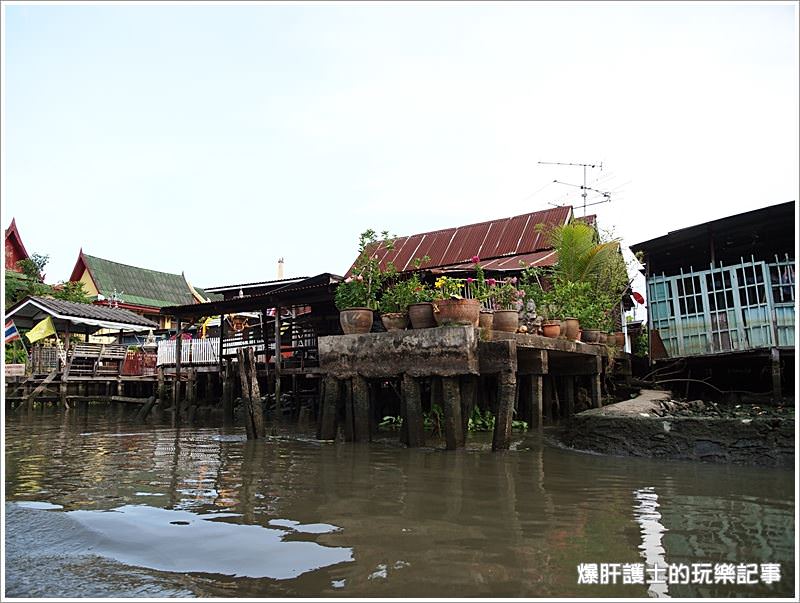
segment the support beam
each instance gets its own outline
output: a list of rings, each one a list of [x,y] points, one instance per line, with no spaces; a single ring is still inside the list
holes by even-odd
[[[461,377],[460,382],[461,399],[462,429],[463,435],[465,442],[468,434],[468,423],[476,403],[478,384],[478,376],[472,375],[466,375]]]
[[[324,440],[333,440],[336,436],[336,426],[337,404],[339,397],[339,380],[329,376],[324,379],[323,385],[322,406],[320,424],[319,439]]]
[[[421,403],[421,395],[419,382],[413,377],[404,373],[402,384],[402,404],[404,411],[402,416],[406,439],[405,443],[410,447],[417,447],[424,446],[425,442],[424,426]]]
[[[601,375],[598,373],[590,376],[591,390],[591,403],[593,408],[598,408],[602,407],[602,398]]]
[[[569,420],[575,413],[575,381],[573,376],[566,376],[562,378],[564,382],[564,399],[566,410],[566,418]]]
[[[175,354],[175,377],[173,385],[173,405],[174,409],[173,416],[173,423],[180,423],[180,407],[181,369],[182,343],[182,320],[178,317],[177,320]]]
[[[502,450],[506,450],[510,447],[512,427],[513,412],[516,389],[516,377],[514,372],[503,372],[498,375],[498,406],[496,416],[492,447],[493,451]]]
[[[445,423],[445,429],[446,449],[451,450],[464,447],[464,435],[462,426],[461,411],[461,398],[459,381],[459,377],[442,377],[443,406]]]
[[[780,362],[780,353],[777,347],[770,348],[770,359],[771,367],[773,400],[776,402],[780,402],[782,398],[781,373]]]
[[[281,307],[275,307],[275,330],[274,335],[275,343],[275,355],[274,359],[275,369],[275,385],[274,389],[275,399],[275,420],[281,421],[282,417],[281,392],[281,366],[282,362],[281,351]]]
[[[249,379],[247,374],[245,354],[243,348],[237,348],[237,360],[241,385],[241,397],[245,410],[245,423],[247,438],[248,440],[258,438],[253,429],[253,425],[250,414],[248,401],[251,400],[250,387]]]
[[[257,378],[257,366],[254,351],[252,347],[247,347],[247,363],[250,380],[250,403],[248,406],[256,438],[262,438],[266,436],[261,398],[260,393],[260,389]]]
[[[370,442],[369,416],[369,389],[367,381],[361,375],[355,375],[352,380],[353,423],[354,427],[353,441]]]
[[[220,375],[222,382],[223,423],[232,425],[234,421],[233,391],[232,393],[233,375],[232,360],[228,358],[224,360],[224,370]]]
[[[344,381],[344,413],[345,415],[344,430],[345,441],[352,442],[354,439],[354,422],[352,398],[352,380],[348,379]]]
[[[543,425],[542,417],[543,401],[543,375],[530,375],[530,386],[529,391],[531,408],[530,423],[530,428],[541,430]]]

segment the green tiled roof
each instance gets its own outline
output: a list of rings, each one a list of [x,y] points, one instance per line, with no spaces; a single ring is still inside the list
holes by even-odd
[[[196,301],[182,275],[162,272],[127,265],[84,254],[84,260],[100,293],[109,298],[116,292],[123,303],[147,306],[159,307],[190,304]],[[219,295],[205,293],[202,289],[194,287],[200,296],[209,297],[213,300],[222,299]]]

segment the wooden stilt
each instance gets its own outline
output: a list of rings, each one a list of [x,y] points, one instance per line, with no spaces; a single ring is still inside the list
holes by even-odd
[[[568,375],[564,377],[564,394],[566,413],[566,418],[569,420],[575,413],[575,382],[574,377]]]
[[[444,412],[446,448],[450,450],[464,447],[464,435],[461,416],[461,398],[459,381],[459,377],[443,377],[441,381],[442,385]]]
[[[478,385],[477,381],[478,377],[474,375],[466,375],[460,378],[462,431],[464,435],[464,440],[466,441],[468,430],[468,424],[476,403]]]
[[[232,425],[234,421],[233,392],[232,393],[233,373],[232,360],[228,357],[225,361],[223,372],[221,376],[222,382],[223,421],[227,425]]]
[[[181,385],[181,372],[182,350],[182,321],[179,317],[177,320],[175,355],[175,377],[173,385],[173,423],[177,425],[180,421],[181,405],[180,393]]]
[[[345,441],[353,441],[354,437],[354,421],[352,399],[352,380],[348,379],[344,381],[344,411],[345,416],[344,427],[344,431]]]
[[[274,333],[275,345],[275,355],[274,359],[275,371],[275,383],[274,387],[275,403],[275,420],[281,421],[282,417],[281,384],[282,361],[281,352],[281,307],[275,307],[275,329]]]
[[[333,440],[336,436],[336,426],[337,404],[339,396],[339,384],[338,380],[329,376],[323,382],[323,391],[319,438],[323,440]]]
[[[543,423],[542,419],[543,399],[543,375],[530,375],[530,390],[531,413],[530,422],[531,428],[541,429]]]
[[[250,410],[252,403],[250,388],[250,383],[248,378],[244,350],[240,348],[237,351],[237,360],[241,384],[242,396],[242,400],[245,410],[245,424],[247,439],[255,439],[258,437],[253,428],[252,416]]]
[[[602,400],[601,377],[599,372],[589,376],[591,384],[591,400],[593,408],[598,408],[602,407]]]
[[[263,410],[260,393],[260,389],[257,378],[257,366],[254,351],[252,347],[247,347],[248,368],[250,375],[250,401],[251,399],[250,412],[252,417],[254,432],[256,438],[265,437],[265,427],[263,414]]]
[[[352,380],[353,427],[354,425],[353,441],[359,441],[366,442],[370,441],[369,418],[369,392],[367,380],[357,374]]]
[[[507,450],[510,446],[512,426],[514,398],[516,389],[516,378],[515,373],[509,371],[501,373],[498,378],[498,407],[496,415],[495,425],[492,448],[494,451],[501,450]]]
[[[782,399],[781,370],[780,363],[780,353],[777,347],[770,348],[770,358],[772,382],[772,386],[773,400],[779,403]]]
[[[404,373],[402,384],[402,399],[401,404],[404,408],[403,421],[403,426],[405,434],[405,442],[407,446],[412,447],[424,446],[425,442],[424,426],[421,403],[420,387],[418,381],[414,378]]]

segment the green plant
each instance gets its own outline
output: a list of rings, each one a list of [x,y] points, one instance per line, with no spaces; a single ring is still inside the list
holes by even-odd
[[[432,404],[430,412],[423,412],[423,422],[424,428],[431,430],[434,435],[441,434],[442,430],[443,415],[443,411],[440,405],[436,404]]]
[[[27,360],[27,353],[19,340],[6,344],[5,353],[5,360],[6,364],[16,364],[25,363]]]
[[[385,416],[382,420],[378,425],[379,427],[383,429],[398,430],[402,427],[403,421],[402,417],[398,416]]]
[[[528,424],[526,421],[520,420],[512,420],[512,429],[514,429],[522,431],[527,431],[528,429]]]
[[[368,229],[361,234],[359,240],[359,254],[350,271],[350,275],[337,288],[334,300],[337,308],[341,310],[346,308],[357,307],[365,307],[373,310],[377,309],[377,295],[382,283],[396,272],[394,266],[390,261],[383,270],[377,253],[378,249],[391,251],[394,247],[394,241],[390,239],[387,231],[382,231],[380,240],[374,230]]]
[[[468,431],[472,432],[485,431],[493,431],[495,424],[495,417],[489,410],[481,411],[482,410],[475,405],[468,420]]]
[[[445,276],[441,276],[435,280],[435,299],[463,299],[462,293],[465,282],[464,280]]]
[[[406,312],[409,305],[416,302],[417,296],[416,288],[419,284],[411,278],[395,282],[384,291],[379,302],[379,310],[383,313]]]
[[[517,288],[518,279],[515,277],[510,277],[496,283],[496,286],[490,289],[490,298],[493,302],[494,309],[501,310],[519,310],[522,305],[522,300],[526,294],[524,290]]]

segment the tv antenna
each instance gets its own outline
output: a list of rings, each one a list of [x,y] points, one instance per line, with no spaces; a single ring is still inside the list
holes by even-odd
[[[583,186],[579,186],[582,190],[583,204],[583,215],[586,216],[587,198],[587,190],[595,190],[587,187],[587,168],[599,168],[602,172],[602,162],[590,164],[582,163],[556,162],[539,161],[537,164],[550,165],[574,166],[583,168]],[[610,201],[610,196],[602,191],[595,191],[603,193],[607,201]],[[558,180],[554,180],[554,182],[562,184],[569,184],[567,183],[559,182]],[[570,185],[574,187],[579,185]]]
[[[584,207],[584,217],[586,216],[585,207],[591,206],[611,201],[611,192],[598,190],[591,187],[584,186],[558,181],[560,180],[554,180],[552,182],[582,189],[583,191],[582,195],[584,198],[583,209]],[[600,194],[603,196],[603,200],[592,203],[586,203],[586,198],[587,192],[585,191],[592,191]]]

